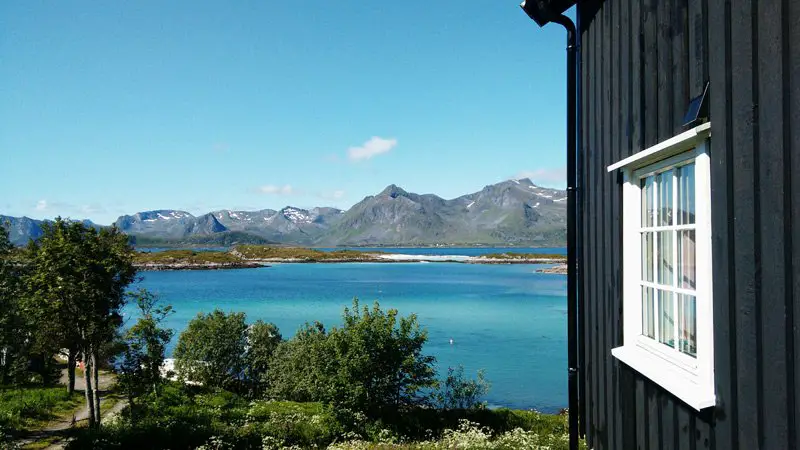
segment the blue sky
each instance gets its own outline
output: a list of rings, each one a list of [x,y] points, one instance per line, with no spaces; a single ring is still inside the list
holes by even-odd
[[[345,208],[393,183],[410,191],[452,198],[513,177],[528,175],[539,185],[564,187],[565,33],[559,25],[538,28],[512,0],[370,2],[353,0],[332,2],[258,1],[167,1],[105,2],[8,0],[0,3],[0,214],[45,218],[59,215],[110,223],[121,214],[153,209],[182,209],[198,215],[212,210],[326,206]]]

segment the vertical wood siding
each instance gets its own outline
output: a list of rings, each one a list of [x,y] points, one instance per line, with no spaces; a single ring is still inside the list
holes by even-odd
[[[582,204],[585,218],[578,228],[584,243],[582,255],[585,270],[581,275],[582,341],[581,405],[589,447],[599,450],[716,449],[796,449],[800,400],[797,389],[800,380],[800,180],[800,158],[800,2],[791,0],[597,0],[580,2],[581,88]],[[717,406],[699,413],[612,357],[609,350],[622,344],[621,262],[621,188],[618,174],[605,171],[608,165],[681,132],[683,116],[691,98],[700,94],[710,80],[714,305],[715,375]]]

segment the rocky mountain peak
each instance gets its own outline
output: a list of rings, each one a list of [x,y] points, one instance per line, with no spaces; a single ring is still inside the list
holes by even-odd
[[[288,206],[279,211],[283,216],[290,221],[296,224],[308,224],[312,222],[314,218],[307,210],[290,206]]]
[[[222,210],[196,217],[183,210],[153,210],[122,216],[115,223],[124,232],[136,236],[173,240],[180,239],[212,239],[225,233],[235,233],[248,239],[296,245],[328,246],[333,245],[437,245],[442,244],[563,245],[565,237],[566,191],[537,186],[529,178],[505,181],[485,187],[481,190],[450,200],[431,194],[417,195],[392,184],[375,196],[368,196],[346,211],[323,207],[309,209],[287,206],[279,211],[270,210],[250,211]],[[4,221],[10,221],[11,238],[15,244],[20,245],[41,235],[40,223],[28,218],[0,217]]]
[[[387,196],[392,198],[396,198],[400,196],[406,196],[409,194],[406,191],[394,184],[391,184],[384,189],[379,195],[382,196]]]

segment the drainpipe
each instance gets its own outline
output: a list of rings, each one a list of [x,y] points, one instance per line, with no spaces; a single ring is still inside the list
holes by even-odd
[[[568,352],[569,426],[570,450],[578,450],[579,405],[578,392],[578,337],[578,306],[577,223],[576,219],[577,207],[577,131],[576,127],[577,111],[577,85],[576,72],[577,60],[576,29],[574,23],[567,17],[561,14],[552,21],[561,24],[567,31],[567,166],[567,227],[568,279],[567,283],[568,311]]]
[[[579,358],[584,358],[579,332],[578,320],[583,320],[583,313],[579,309],[578,276],[582,270],[582,264],[579,257],[580,245],[578,238],[576,216],[584,213],[578,207],[577,201],[579,177],[577,129],[578,114],[577,95],[578,68],[577,63],[577,33],[575,25],[563,12],[577,2],[573,0],[534,0],[530,2],[523,0],[520,6],[527,15],[541,27],[550,22],[561,24],[567,31],[567,217],[567,262],[568,270],[567,293],[568,339],[568,356],[569,430],[570,450],[579,450],[579,416],[583,417],[579,401],[583,398],[579,394],[578,386],[579,368]]]
[[[579,436],[584,439],[586,435],[586,403],[585,382],[586,378],[585,371],[585,334],[586,306],[583,302],[585,301],[585,284],[583,280],[584,268],[583,256],[584,242],[583,233],[576,229],[576,277],[577,281],[576,306],[577,313],[576,322],[577,329],[576,340],[577,351],[579,418]],[[576,222],[580,227],[584,222],[584,204],[585,188],[583,184],[583,153],[581,135],[583,128],[581,110],[582,89],[581,84],[583,68],[581,62],[581,47],[579,41],[576,41],[576,56],[577,60],[575,74],[577,96],[575,117],[577,130],[575,155],[576,161],[575,175],[576,207]],[[576,24],[577,30],[581,30],[581,22],[580,3],[576,7]]]
[[[567,257],[568,273],[567,288],[568,344],[569,437],[571,450],[577,450],[579,443],[579,430],[578,365],[578,303],[577,224],[576,220],[577,206],[577,92],[577,34],[575,25],[567,16],[560,14],[550,17],[550,21],[562,25],[567,31],[567,194]]]

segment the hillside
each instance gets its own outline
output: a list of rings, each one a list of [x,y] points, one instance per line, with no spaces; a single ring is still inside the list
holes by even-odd
[[[133,237],[138,245],[177,246],[256,244],[277,244],[319,246],[491,245],[532,246],[564,246],[566,223],[566,191],[538,187],[528,179],[507,181],[486,186],[480,191],[447,200],[433,194],[422,195],[409,192],[396,185],[389,185],[379,193],[365,198],[346,211],[324,207],[305,209],[289,206],[277,211],[270,209],[251,211],[220,210],[197,216],[178,210],[155,210],[120,216],[114,224]],[[0,220],[10,222],[12,242],[20,246],[41,234],[40,222],[32,219],[0,216]]]
[[[42,224],[49,221],[38,220],[25,217],[15,217],[0,215],[0,224],[9,230],[9,238],[11,243],[16,246],[26,246],[30,239],[38,239],[42,234]],[[100,228],[101,226],[95,224],[89,220],[79,221],[90,227]]]
[[[450,244],[553,245],[564,244],[566,223],[565,192],[535,186],[529,179],[508,181],[488,186],[478,192],[448,201],[432,194],[422,195],[410,193],[394,185],[389,186],[376,196],[369,196],[349,209],[320,242],[331,245],[425,245],[441,243]]]

